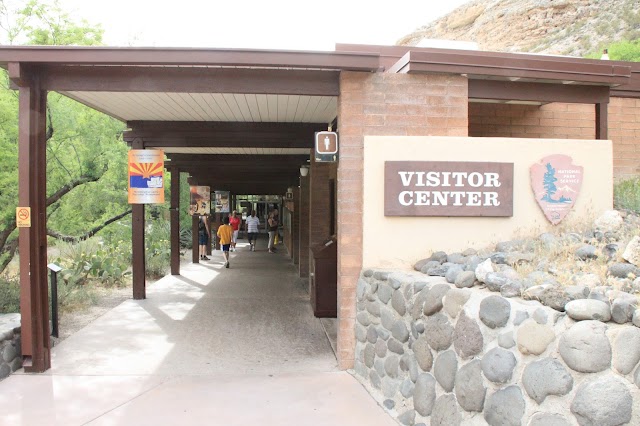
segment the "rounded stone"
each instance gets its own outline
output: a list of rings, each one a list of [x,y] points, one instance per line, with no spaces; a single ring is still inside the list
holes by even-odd
[[[426,287],[420,290],[415,299],[411,308],[411,316],[413,320],[417,320],[423,317],[423,312],[424,306],[426,298],[430,289]]]
[[[439,351],[447,349],[451,346],[454,332],[454,329],[445,315],[441,313],[440,313],[427,317],[424,323],[426,339],[433,350]]]
[[[391,304],[394,309],[400,316],[404,316],[406,314],[407,310],[406,306],[406,302],[403,295],[401,291],[397,290],[393,292]]]
[[[385,361],[384,359],[376,358],[374,361],[374,368],[378,375],[382,378],[383,378],[387,375],[385,369]]]
[[[428,316],[433,314],[441,310],[443,306],[442,299],[451,288],[448,284],[437,284],[431,287],[426,297],[424,306],[423,313]]]
[[[608,268],[608,274],[614,277],[619,278],[627,278],[631,274],[638,275],[638,270],[636,266],[632,264],[628,263],[613,263]]]
[[[632,319],[632,324],[635,326],[640,328],[640,309],[636,309],[634,312]]]
[[[446,392],[451,392],[454,387],[458,363],[457,358],[454,351],[449,350],[439,354],[436,358],[434,365],[434,375],[437,381]]]
[[[591,245],[587,244],[582,246],[575,252],[575,256],[580,260],[586,261],[587,260],[597,259],[598,256],[596,247],[595,247]]]
[[[357,283],[356,295],[358,301],[364,301],[367,291],[368,291],[369,285],[365,279],[360,278]]]
[[[368,343],[365,347],[364,352],[364,361],[365,365],[369,368],[373,368],[375,356],[375,348],[373,344]]]
[[[366,304],[366,310],[372,315],[376,317],[380,317],[380,304],[376,302],[368,301]]]
[[[637,299],[633,298],[623,297],[617,297],[613,302],[611,306],[611,316],[614,322],[619,324],[623,324],[632,321],[634,312],[635,312],[637,304]]]
[[[482,351],[484,342],[482,333],[477,322],[467,316],[464,310],[460,315],[454,330],[454,347],[458,355],[464,359],[471,357],[478,354]]]
[[[493,329],[499,327],[504,327],[508,322],[511,312],[511,305],[508,300],[500,296],[490,296],[484,299],[483,299],[480,305],[479,315],[480,319],[484,324]]]
[[[526,366],[523,372],[522,382],[527,394],[539,404],[543,402],[547,396],[552,395],[562,396],[568,394],[573,387],[573,378],[567,369],[557,360],[550,358],[546,358],[541,360],[532,362]]]
[[[2,352],[2,358],[6,363],[11,362],[18,354],[16,347],[12,344],[7,344]]]
[[[497,347],[492,349],[483,356],[481,361],[482,371],[487,379],[495,383],[506,383],[511,379],[516,363],[516,359],[513,353],[502,348]]]
[[[402,383],[400,388],[400,392],[403,396],[405,398],[412,398],[414,393],[415,386],[413,382],[409,379],[407,377]]]
[[[388,330],[391,330],[396,321],[398,320],[398,316],[393,310],[383,306],[380,311],[380,321],[383,327]]]
[[[392,410],[395,406],[395,401],[394,401],[390,399],[386,399],[385,401],[384,399],[383,406],[388,410]]]
[[[485,283],[490,291],[499,292],[503,286],[507,284],[509,280],[505,275],[500,272],[489,272],[485,278]]]
[[[463,271],[458,274],[454,282],[454,283],[457,288],[468,288],[473,287],[476,280],[475,271]]]
[[[399,320],[395,322],[392,328],[392,336],[399,341],[403,343],[407,342],[409,338],[409,331],[406,324],[403,320]]]
[[[486,393],[486,388],[483,384],[481,362],[478,360],[474,360],[463,366],[457,373],[455,380],[455,394],[458,402],[463,409],[467,411],[471,411],[482,412]]]
[[[571,405],[571,411],[575,416],[581,426],[615,426],[624,424],[631,421],[633,400],[631,395],[624,383],[616,377],[612,376],[602,376],[585,380],[578,388],[574,399]]]
[[[532,319],[527,319],[517,330],[516,340],[519,351],[526,355],[530,354],[535,355],[541,355],[555,339],[555,334],[552,328],[547,325],[538,324]]]
[[[619,331],[613,341],[613,366],[620,374],[625,375],[630,374],[640,361],[640,329],[633,327],[628,327]]]
[[[387,281],[389,276],[389,272],[383,271],[375,271],[373,275],[373,278],[378,280],[381,281]]]
[[[571,423],[563,416],[559,414],[544,413],[538,412],[532,416],[527,426],[571,426]]]
[[[3,362],[0,366],[0,379],[3,379],[7,377],[11,374],[11,368],[8,364],[4,363]]]
[[[456,318],[462,308],[467,302],[471,295],[471,291],[467,289],[463,289],[453,288],[446,294],[443,300],[443,306],[446,313],[453,318]]]
[[[453,265],[453,266],[449,268],[445,276],[446,281],[450,283],[454,283],[456,279],[457,276],[463,271],[463,267],[460,265]]]
[[[381,379],[382,385],[382,392],[384,397],[389,398],[395,398],[401,384],[399,380],[386,376]]]
[[[508,283],[501,287],[500,292],[501,296],[507,298],[520,297],[524,288],[523,283],[519,280],[510,280]]]
[[[540,302],[544,305],[552,308],[559,311],[564,311],[567,303],[571,301],[570,297],[564,288],[556,286],[548,286],[543,290],[539,296]]]
[[[484,411],[484,417],[488,424],[492,426],[520,426],[525,412],[526,405],[520,388],[516,386],[510,386],[499,390],[493,394],[488,398],[487,405]]]
[[[413,345],[413,351],[415,355],[416,360],[418,364],[423,371],[430,371],[432,367],[433,361],[433,356],[427,340],[425,335],[423,335],[416,340]]]
[[[367,329],[361,325],[360,324],[356,324],[355,331],[356,338],[358,342],[365,343],[367,340]]]
[[[398,416],[398,421],[403,425],[409,426],[414,425],[415,421],[415,410],[408,410]]]
[[[403,282],[406,281],[406,276],[405,276],[401,274],[395,274],[388,277],[388,284],[390,285],[393,290],[397,290],[401,287]]]
[[[403,344],[394,339],[389,339],[389,340],[386,345],[389,351],[401,355],[405,353]]]
[[[425,273],[423,274],[428,274],[428,271],[438,267],[441,266],[441,262],[439,262],[434,260],[430,260],[422,265],[420,272]]]
[[[634,382],[639,389],[640,387],[640,366],[637,368],[636,368],[634,380]]]
[[[599,300],[593,299],[583,299],[579,300],[573,300],[565,305],[565,310],[568,316],[576,321],[589,320],[596,320],[606,322],[611,319],[611,312],[608,304]]]
[[[586,373],[593,373],[602,371],[606,369],[611,365],[612,353],[611,346],[605,333],[607,328],[605,324],[597,321],[587,320],[575,324],[561,336],[558,347],[560,355],[568,366],[575,371]]]
[[[522,324],[525,320],[529,318],[529,313],[526,311],[517,311],[516,313],[513,321],[515,326],[518,326]]]
[[[484,283],[487,275],[489,273],[494,272],[494,269],[492,264],[491,259],[486,259],[486,260],[480,263],[476,268],[474,272],[475,272],[476,277],[479,281]]]
[[[386,356],[387,352],[387,344],[384,340],[380,340],[376,342],[375,347],[375,355],[380,358],[384,358]]]
[[[398,377],[399,361],[399,357],[396,355],[390,355],[385,359],[384,364],[384,370],[387,376],[394,378]]]
[[[537,308],[534,312],[531,318],[535,320],[538,324],[547,324],[548,320],[548,315],[546,311],[542,308]]]
[[[378,298],[383,304],[387,304],[391,299],[393,291],[391,287],[386,284],[380,284],[377,291]]]
[[[431,415],[430,426],[460,426],[462,421],[454,395],[450,394],[446,394],[440,396],[435,403]]]
[[[378,333],[375,327],[373,326],[369,326],[367,332],[367,341],[373,344],[375,344],[378,338]]]
[[[423,416],[430,416],[432,412],[436,397],[436,386],[435,388],[436,381],[432,375],[427,373],[424,373],[419,375],[418,379],[415,384],[413,400],[414,408],[417,412],[419,414]]]
[[[356,317],[358,323],[366,327],[367,326],[371,324],[370,315],[366,312],[359,312]]]
[[[507,349],[513,348],[516,344],[513,336],[513,331],[510,331],[503,333],[498,336],[498,343],[500,347]]]
[[[390,332],[384,328],[380,327],[376,327],[376,332],[378,336],[382,339],[386,341],[390,336]]]
[[[10,364],[11,371],[14,372],[21,368],[22,368],[22,358],[19,356],[15,358],[14,359]]]

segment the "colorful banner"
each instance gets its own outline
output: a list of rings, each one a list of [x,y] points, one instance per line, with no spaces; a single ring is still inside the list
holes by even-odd
[[[230,191],[215,191],[215,213],[230,213]]]
[[[157,204],[164,203],[164,152],[160,150],[130,150],[128,156],[129,183],[128,188],[128,202],[131,204]]]
[[[193,216],[194,215],[209,215],[211,210],[210,205],[211,205],[210,198],[210,186],[190,186],[190,201],[189,214]]]

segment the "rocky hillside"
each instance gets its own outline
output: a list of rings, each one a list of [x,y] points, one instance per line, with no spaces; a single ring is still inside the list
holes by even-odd
[[[513,52],[526,52],[580,56],[599,51],[612,42],[640,38],[640,1],[636,0],[474,0],[460,7],[449,14],[415,31],[399,40],[398,45],[416,45],[423,39],[444,39],[476,42],[481,50]]]

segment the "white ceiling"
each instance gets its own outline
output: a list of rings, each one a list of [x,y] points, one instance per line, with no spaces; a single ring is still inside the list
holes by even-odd
[[[217,147],[166,147],[161,149],[166,153],[193,154],[229,154],[252,155],[309,155],[311,151],[311,148],[266,148],[253,147],[249,148]]]
[[[312,96],[290,95],[198,93],[121,92],[73,92],[63,94],[124,121],[148,120],[153,121],[215,121],[238,122],[291,122],[330,123],[337,115],[337,96]]]

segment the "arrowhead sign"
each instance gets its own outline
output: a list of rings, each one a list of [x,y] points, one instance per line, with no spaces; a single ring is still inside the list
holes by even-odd
[[[535,198],[547,219],[554,225],[558,224],[569,212],[575,203],[581,189],[583,178],[583,167],[574,165],[571,156],[556,154],[542,158],[538,163],[531,166],[530,171],[531,183]]]

